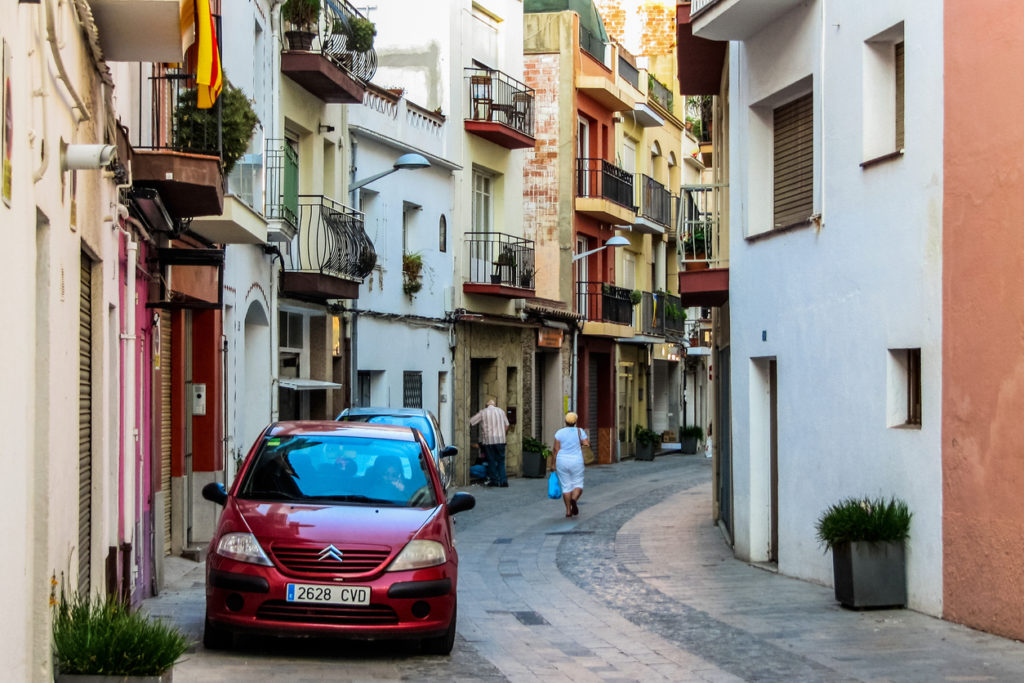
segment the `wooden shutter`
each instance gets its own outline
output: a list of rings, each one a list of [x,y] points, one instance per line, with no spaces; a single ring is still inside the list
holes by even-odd
[[[92,347],[91,260],[83,252],[80,262],[80,305],[79,338],[79,495],[78,503],[79,523],[78,555],[78,592],[83,595],[91,595],[91,559],[92,445]]]
[[[895,65],[895,150],[898,151],[904,148],[904,42],[895,43],[895,53],[894,57]]]
[[[774,110],[774,228],[782,227],[807,220],[813,214],[813,97],[810,93]]]
[[[583,430],[589,437],[591,446],[595,454],[599,452],[599,441],[598,418],[599,412],[598,379],[598,368],[593,356],[591,356],[588,365],[588,386],[587,409],[587,428]]]
[[[159,371],[160,383],[160,422],[161,426],[160,439],[160,495],[163,502],[163,554],[168,557],[171,553],[171,458],[172,424],[171,393],[172,335],[172,319],[169,311],[160,311],[160,367]]]

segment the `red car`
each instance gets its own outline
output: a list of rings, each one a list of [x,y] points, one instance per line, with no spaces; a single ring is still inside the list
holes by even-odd
[[[235,633],[252,632],[285,636],[334,636],[358,639],[419,638],[424,652],[447,655],[452,649],[456,630],[458,557],[453,540],[453,514],[475,507],[474,497],[460,491],[447,500],[433,458],[420,432],[411,428],[359,423],[302,421],[277,423],[268,427],[253,446],[229,492],[220,484],[208,484],[203,491],[204,498],[225,506],[207,556],[204,645],[211,649],[230,647]]]

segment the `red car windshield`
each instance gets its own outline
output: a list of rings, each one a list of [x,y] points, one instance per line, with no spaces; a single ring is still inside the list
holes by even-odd
[[[239,488],[237,496],[242,499],[305,501],[319,503],[387,505],[413,507],[434,507],[437,501],[420,445],[416,442],[345,436],[298,435],[265,438]]]

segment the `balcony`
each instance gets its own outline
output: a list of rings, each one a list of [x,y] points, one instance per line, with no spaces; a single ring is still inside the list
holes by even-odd
[[[638,173],[635,177],[635,200],[637,207],[636,217],[632,225],[635,232],[657,235],[663,235],[671,224],[672,208],[672,195],[662,184],[644,174]]]
[[[321,16],[325,19],[321,23],[319,33],[311,34],[299,31],[286,31],[288,47],[281,55],[281,71],[306,90],[326,103],[338,103],[357,104],[362,102],[365,91],[365,84],[371,80],[377,68],[376,52],[372,49],[365,51],[356,51],[347,46],[350,41],[343,28],[351,19],[363,16],[346,0],[327,0],[322,6]]]
[[[176,123],[176,112],[194,110],[196,93],[191,75],[177,70],[169,70],[162,75],[149,79],[152,125],[147,131],[150,135],[134,147],[132,154],[133,185],[156,190],[171,217],[177,219],[222,215],[224,203],[224,180],[222,174],[219,111],[217,117],[210,117],[208,124],[197,123],[185,134]]]
[[[361,213],[321,195],[299,195],[298,200],[298,231],[289,246],[281,276],[281,296],[323,304],[330,299],[357,299],[360,283],[372,270],[376,263],[375,250],[364,230],[364,217]]]
[[[575,209],[604,223],[615,225],[628,225],[634,222],[637,208],[633,205],[634,192],[632,175],[604,159],[580,158],[577,161],[577,189],[575,203]]]
[[[90,0],[89,4],[98,30],[100,45],[104,58],[109,61],[160,63],[177,63],[183,61],[183,55],[180,22],[181,0]]]
[[[262,207],[262,183],[264,175],[263,154],[245,154],[234,166],[227,178],[227,193],[225,194],[222,215],[198,217],[192,221],[190,229],[211,242],[219,244],[266,244],[268,237],[268,224],[266,218],[253,207]]]
[[[298,155],[285,139],[267,139],[266,144],[266,172],[264,182],[264,215],[268,222],[268,239],[272,242],[290,243],[297,233],[299,221],[298,178]]]
[[[802,3],[802,0],[693,0],[690,10],[693,26],[693,35],[708,39],[723,41],[734,40],[741,41],[747,39]]]
[[[700,185],[682,186],[677,222],[677,247],[680,264],[685,270],[681,269],[678,274],[680,297],[685,306],[722,306],[728,298],[728,232],[723,226],[722,209],[724,185]]]
[[[633,321],[633,305],[630,299],[630,290],[603,282],[591,281],[579,281],[577,285],[577,311],[584,320],[583,334],[615,338],[625,338],[634,336]]]
[[[535,144],[534,131],[534,90],[500,71],[476,68],[465,69],[465,80],[468,86],[469,98],[468,116],[465,121],[465,130],[508,149],[534,148]]]
[[[678,74],[680,92],[689,95],[711,95],[718,94],[722,87],[722,72],[725,61],[728,41],[710,40],[693,34],[692,14],[691,3],[683,2],[677,5],[676,26]]]
[[[468,232],[465,243],[468,249],[469,272],[463,286],[464,293],[489,295],[504,298],[528,298],[534,296],[535,254],[534,241],[502,233],[484,232]]]
[[[662,292],[642,292],[642,297],[639,305],[639,316],[634,325],[635,332],[641,335],[663,337],[667,338],[671,341],[680,341],[684,338],[685,310],[679,297]]]

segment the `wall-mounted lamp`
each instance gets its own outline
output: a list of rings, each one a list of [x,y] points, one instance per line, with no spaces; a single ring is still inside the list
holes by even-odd
[[[408,153],[399,157],[395,162],[392,168],[355,182],[349,186],[349,191],[353,191],[392,173],[399,170],[406,169],[411,170],[430,167],[430,162],[423,156],[416,153]]]
[[[322,124],[318,124],[318,129],[319,133],[329,133],[334,131],[335,127],[330,125]]]
[[[609,247],[617,247],[629,245],[630,243],[628,239],[622,236],[616,235],[611,238],[602,246],[579,254],[573,255],[572,260],[573,263],[585,257]]]
[[[116,155],[116,147],[112,145],[92,144],[68,144],[61,141],[60,150],[61,167],[62,171],[75,170],[101,169],[109,165]]]

